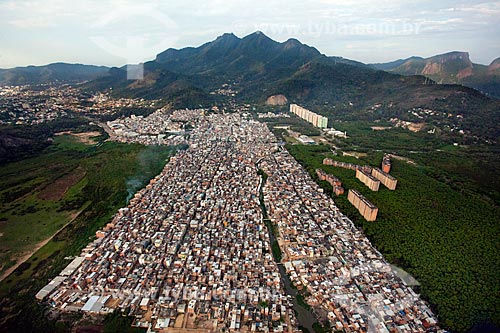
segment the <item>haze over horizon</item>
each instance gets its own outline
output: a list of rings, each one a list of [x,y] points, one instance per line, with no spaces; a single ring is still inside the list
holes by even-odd
[[[113,66],[121,66],[127,63],[136,63],[154,59],[155,55],[168,48],[181,48],[200,45],[211,40],[224,33],[234,32],[239,38],[259,30],[280,43],[293,37],[327,55],[339,56],[368,63],[385,62],[412,56],[427,57],[452,51],[468,51],[472,61],[487,65],[500,56],[500,43],[495,43],[500,29],[500,1],[425,1],[403,0],[362,1],[318,0],[307,4],[297,1],[288,2],[286,7],[279,1],[254,2],[242,1],[227,3],[220,0],[212,0],[199,4],[193,1],[181,4],[165,3],[154,0],[141,4],[135,4],[130,0],[84,1],[77,3],[67,3],[61,0],[31,1],[5,0],[0,3],[0,29],[4,32],[0,37],[0,68],[63,62]]]

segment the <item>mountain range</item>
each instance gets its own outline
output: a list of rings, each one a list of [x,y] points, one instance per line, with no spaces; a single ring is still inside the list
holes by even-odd
[[[83,68],[86,74],[99,76],[81,87],[88,91],[112,91],[113,95],[151,99],[161,99],[176,107],[210,106],[223,101],[226,97],[213,93],[228,83],[233,91],[237,91],[235,98],[238,102],[264,103],[271,95],[284,95],[290,102],[302,104],[332,118],[341,116],[345,119],[386,120],[393,118],[406,119],[413,109],[425,109],[460,116],[460,127],[476,136],[496,140],[500,135],[500,102],[485,95],[474,89],[460,85],[438,84],[427,76],[445,73],[451,78],[456,71],[462,73],[456,77],[476,77],[474,69],[479,66],[472,64],[472,74],[467,76],[468,71],[461,69],[470,61],[467,54],[454,53],[447,57],[423,59],[415,57],[386,64],[368,65],[339,57],[329,57],[293,38],[281,43],[273,40],[260,31],[241,38],[229,32],[198,47],[189,47],[181,49],[168,49],[158,54],[155,59],[144,63],[144,79],[128,81],[126,67],[109,69],[98,67]],[[494,78],[499,68],[497,60],[483,72],[491,71]],[[404,75],[398,74],[396,68],[408,68]],[[430,65],[417,65],[425,62]],[[71,74],[76,77],[76,71]]]
[[[489,66],[473,63],[470,59],[468,52],[461,52],[456,51],[427,58],[417,57],[412,57],[405,59],[401,59],[387,63],[383,63],[371,64],[372,67],[394,73],[405,75],[423,75],[443,84],[460,84],[477,89],[494,97],[500,98],[500,58],[495,59]]]
[[[291,102],[302,104],[332,118],[375,120],[387,120],[394,118],[408,120],[410,111],[420,108],[461,117],[460,128],[476,136],[496,140],[500,134],[500,101],[489,98],[475,89],[459,85],[440,84],[422,75],[405,76],[377,69],[364,64],[339,57],[329,57],[322,54],[316,49],[293,39],[280,43],[271,39],[260,31],[241,38],[231,34],[223,34],[215,40],[194,48],[169,49],[157,55],[154,60],[144,63],[144,80],[126,80],[126,68],[112,68],[107,76],[89,82],[84,88],[91,90],[100,90],[112,88],[113,93],[119,96],[131,96],[145,98],[164,98],[177,107],[208,106],[218,102],[221,97],[209,93],[221,88],[222,84],[230,84],[236,92],[236,101],[262,104],[272,95],[283,95]]]
[[[0,69],[0,85],[14,85],[37,84],[56,82],[78,82],[96,79],[97,78],[106,75],[110,69],[109,67],[77,64],[57,63],[41,66],[35,66],[19,67],[8,69]]]
[[[467,52],[455,51],[426,58],[414,56],[385,63],[366,64],[340,57],[327,57],[314,48],[303,44],[295,39],[290,39],[283,43],[276,43],[261,32],[257,32],[240,39],[232,33],[223,34],[213,41],[206,43],[199,47],[189,47],[181,49],[169,49],[157,55],[155,60],[147,63],[148,73],[159,69],[168,70],[166,81],[178,83],[170,87],[163,87],[162,91],[171,90],[182,94],[186,88],[187,76],[208,75],[218,75],[217,82],[222,78],[233,79],[242,70],[252,72],[257,76],[271,69],[274,75],[287,74],[285,69],[296,68],[314,59],[335,64],[345,64],[365,68],[372,68],[406,76],[421,75],[427,77],[440,84],[458,84],[476,89],[492,97],[500,98],[500,58],[495,59],[489,66],[473,63]],[[52,82],[78,82],[92,80],[103,77],[124,78],[125,66],[119,69],[100,66],[60,63],[55,63],[43,66],[34,66],[0,69],[0,85],[38,84]],[[149,81],[131,86],[136,88],[135,93],[141,95],[148,94],[139,88],[144,88],[153,81],[158,82],[166,78],[149,75]],[[104,80],[95,84],[120,86]],[[278,68],[285,70],[281,73],[273,70]],[[172,75],[172,73],[182,74],[185,76]],[[205,78],[202,83],[208,83]],[[197,92],[199,98],[202,92]]]
[[[87,85],[88,89],[100,90],[110,88],[117,94],[145,98],[165,98],[171,100],[176,104],[190,106],[214,102],[214,97],[208,93],[219,88],[222,84],[232,83],[239,92],[238,98],[259,102],[266,99],[269,92],[286,83],[286,79],[292,78],[299,69],[311,63],[364,68],[371,72],[375,72],[364,64],[339,57],[327,57],[314,48],[301,43],[294,38],[282,43],[274,41],[261,32],[256,32],[240,39],[233,34],[227,33],[220,36],[215,40],[195,48],[169,49],[157,55],[155,59],[144,64],[144,79],[135,81],[126,80],[126,67],[110,69],[109,76],[96,80]]]

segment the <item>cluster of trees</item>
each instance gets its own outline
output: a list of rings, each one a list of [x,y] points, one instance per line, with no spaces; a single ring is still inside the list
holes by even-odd
[[[123,107],[117,110],[117,111],[110,114],[102,115],[100,115],[97,117],[103,121],[110,121],[114,120],[118,118],[124,118],[132,116],[130,115],[142,116],[146,117],[152,113],[156,110],[156,108],[148,107]]]
[[[334,199],[339,208],[355,222],[389,261],[403,268],[416,277],[421,284],[421,292],[423,297],[428,300],[438,315],[442,326],[456,332],[465,332],[478,323],[491,322],[500,326],[500,279],[498,273],[500,265],[500,226],[498,222],[500,215],[500,208],[477,194],[455,190],[448,184],[443,183],[429,176],[425,167],[419,167],[395,160],[392,173],[398,180],[398,186],[395,192],[382,188],[377,192],[372,192],[356,179],[353,171],[322,165],[322,160],[328,153],[324,146],[314,146],[290,145],[286,148],[308,170],[312,177],[316,178],[314,170],[319,167],[339,177],[347,189],[354,188],[360,191],[379,208],[377,222],[366,222],[348,201],[345,195]],[[326,183],[319,184],[331,192],[331,186]],[[365,164],[362,159],[358,164]]]
[[[31,126],[25,125],[11,125],[0,127],[0,165],[11,162],[20,160],[40,154],[46,147],[50,146],[52,142],[48,139],[55,134],[54,133],[71,130],[83,132],[88,131],[103,131],[99,127],[88,124],[88,120],[81,118],[61,118],[53,121]]]

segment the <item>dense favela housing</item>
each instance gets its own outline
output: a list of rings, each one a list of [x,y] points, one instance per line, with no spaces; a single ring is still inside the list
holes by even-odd
[[[431,311],[412,289],[408,287],[393,272],[379,252],[373,248],[367,238],[354,226],[353,222],[340,212],[331,198],[325,195],[309,175],[289,153],[284,149],[275,153],[269,158],[262,161],[261,166],[269,176],[264,189],[265,204],[271,220],[279,231],[278,242],[283,252],[283,263],[295,286],[311,295],[305,300],[329,319],[332,329],[348,332],[416,332],[437,331],[436,322]]]
[[[321,128],[327,128],[328,124],[328,118],[317,114],[302,107],[296,104],[290,104],[290,112],[291,112],[295,114],[301,118],[312,124],[316,127]]]
[[[89,244],[59,275],[35,296],[64,312],[82,312],[88,315],[125,311],[135,317],[134,325],[147,328],[151,332],[299,332],[292,302],[284,287],[282,274],[287,274],[322,321],[328,321],[332,329],[347,332],[438,332],[439,328],[430,309],[393,271],[382,256],[348,218],[340,212],[331,198],[324,193],[309,175],[278,142],[266,126],[239,113],[221,114],[206,114],[200,110],[176,111],[176,117],[189,112],[193,129],[186,138],[189,147],[173,156],[160,174],[134,196],[127,207],[120,209],[108,225],[97,233],[97,239]],[[284,258],[278,264],[271,251],[271,235],[275,235]],[[268,229],[264,221],[267,215],[276,230]],[[139,128],[128,120],[126,128]],[[129,136],[131,142],[139,136]],[[148,122],[147,117],[136,121]],[[284,265],[282,272],[277,265]]]

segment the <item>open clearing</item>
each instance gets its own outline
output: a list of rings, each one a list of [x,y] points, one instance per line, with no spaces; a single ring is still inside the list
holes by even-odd
[[[69,135],[76,138],[78,142],[80,142],[87,145],[93,145],[97,143],[93,138],[99,137],[101,134],[100,132],[96,131],[89,132],[75,133],[71,131],[63,131],[65,132],[61,132],[55,133],[56,136],[67,135]]]
[[[372,126],[371,129],[375,131],[379,131],[391,129],[393,127],[383,126]]]
[[[79,167],[73,171],[68,174],[64,175],[56,180],[55,182],[51,183],[46,186],[39,192],[38,197],[43,200],[54,200],[56,201],[61,199],[71,187],[77,183],[85,176],[86,172],[83,168]]]

